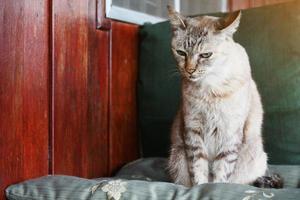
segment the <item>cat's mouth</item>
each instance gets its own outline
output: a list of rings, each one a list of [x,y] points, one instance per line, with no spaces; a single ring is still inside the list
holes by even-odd
[[[185,76],[189,81],[195,82],[200,80],[204,77],[205,73],[205,71],[199,71],[199,72],[191,74],[187,73],[186,72]]]
[[[182,77],[189,81],[194,82],[196,82],[202,79],[202,77],[203,79],[206,73],[206,70],[198,70],[200,71],[196,71],[193,73],[189,73],[185,71],[181,71],[181,73]]]
[[[201,79],[202,75],[194,76],[196,75],[186,75],[188,76],[186,78],[190,81],[195,82]]]

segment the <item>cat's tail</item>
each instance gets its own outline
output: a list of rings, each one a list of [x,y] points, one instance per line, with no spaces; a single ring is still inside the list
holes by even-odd
[[[269,175],[260,177],[253,183],[253,186],[261,188],[283,188],[283,178],[278,174],[274,173]]]

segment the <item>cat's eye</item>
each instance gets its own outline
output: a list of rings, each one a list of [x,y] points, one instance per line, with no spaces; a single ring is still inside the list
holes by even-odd
[[[186,57],[187,56],[186,52],[185,52],[181,50],[176,50],[176,51],[178,55]]]
[[[211,57],[213,53],[211,52],[207,52],[209,53],[204,53],[200,54],[200,57],[203,58],[207,58]]]

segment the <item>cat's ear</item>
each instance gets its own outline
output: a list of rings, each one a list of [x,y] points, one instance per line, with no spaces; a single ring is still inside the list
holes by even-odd
[[[180,28],[181,29],[186,29],[186,18],[177,12],[176,12],[172,6],[168,5],[167,7],[168,11],[169,19],[170,17],[170,22],[173,28],[176,29]]]
[[[232,36],[236,31],[239,25],[241,17],[241,11],[237,11],[235,12],[229,13],[228,15],[223,18],[220,18],[217,23],[216,28],[218,32],[224,33],[230,36]]]

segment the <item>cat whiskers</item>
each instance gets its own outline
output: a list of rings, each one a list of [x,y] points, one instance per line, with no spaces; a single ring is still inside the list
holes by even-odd
[[[199,70],[198,73],[203,74],[205,73],[205,70]]]

